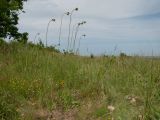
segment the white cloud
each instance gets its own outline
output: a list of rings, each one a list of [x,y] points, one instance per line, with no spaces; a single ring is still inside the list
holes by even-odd
[[[57,42],[59,32],[60,18],[64,11],[71,11],[73,8],[78,7],[79,11],[73,14],[73,24],[83,20],[87,20],[87,24],[80,29],[79,35],[86,33],[87,35],[86,42],[92,44],[94,40],[103,42],[103,45],[97,43],[93,48],[97,49],[98,45],[102,46],[100,52],[104,51],[104,44],[111,40],[116,41],[121,41],[125,40],[130,41],[143,41],[145,40],[150,41],[154,40],[158,41],[160,37],[160,16],[155,19],[143,18],[143,16],[151,15],[156,13],[160,13],[160,1],[158,0],[112,0],[54,0],[31,0],[25,3],[24,10],[25,8],[26,13],[20,16],[20,24],[19,26],[21,31],[26,31],[30,33],[30,39],[33,39],[37,32],[41,32],[41,36],[44,41],[45,38],[46,26],[50,18],[52,17],[56,18],[56,24],[51,26],[49,35],[48,39],[52,40],[53,39],[52,43],[56,41]],[[65,45],[68,34],[68,27],[69,19],[67,16],[64,18],[63,25],[62,38]],[[142,16],[141,20],[136,16]],[[117,44],[117,42],[113,43],[112,46]],[[114,48],[113,46],[108,48]]]
[[[80,7],[81,13],[92,16],[96,16],[101,17],[103,16],[105,18],[117,18],[130,17],[147,14],[151,14],[155,13],[160,12],[160,7],[159,9],[160,1],[156,0],[147,0],[149,1],[143,0],[99,0],[101,1],[93,0],[54,0],[54,1],[57,5],[59,8],[64,9],[64,8],[67,9],[67,8],[71,9],[75,7]]]

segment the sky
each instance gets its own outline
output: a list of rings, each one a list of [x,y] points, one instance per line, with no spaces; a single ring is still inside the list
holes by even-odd
[[[24,5],[24,9],[26,13],[20,15],[20,19],[18,27],[20,28],[20,32],[29,32],[29,40],[33,42],[35,40],[37,43],[40,38],[45,44],[45,38],[48,21],[52,18],[56,18],[56,22],[52,22],[49,27],[48,36],[48,45],[57,45],[58,41],[60,25],[61,17],[65,12],[69,12],[78,6],[79,10],[73,13],[72,17],[71,32],[73,27],[72,26],[82,21],[87,21],[87,23],[80,27],[77,38],[76,47],[77,49],[78,45],[78,41],[80,40],[80,54],[83,55],[96,54],[94,55],[111,54],[118,54],[123,52],[129,55],[137,55],[152,56],[150,55],[160,56],[160,0],[28,0]],[[69,16],[64,16],[63,20],[61,40],[61,50],[67,48],[67,42],[69,27]],[[35,38],[37,33],[40,33],[40,35]],[[86,33],[86,38],[81,36]]]

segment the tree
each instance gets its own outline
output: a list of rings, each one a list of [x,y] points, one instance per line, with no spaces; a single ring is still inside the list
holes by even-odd
[[[25,12],[21,10],[23,9],[23,5],[24,1],[28,1],[26,0],[0,0],[0,37],[2,38],[6,38],[6,37],[18,39],[21,38],[27,38],[28,34],[26,33],[20,33],[19,34],[18,29],[16,25],[18,24],[19,17],[17,16],[21,13],[19,12]]]
[[[22,33],[17,40],[17,41],[21,43],[26,44],[28,40],[28,33],[26,32],[24,33]]]

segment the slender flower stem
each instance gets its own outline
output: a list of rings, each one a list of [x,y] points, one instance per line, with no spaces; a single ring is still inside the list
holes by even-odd
[[[86,24],[86,21],[82,21],[84,22],[78,23],[78,25],[76,29],[74,41],[73,46],[73,50],[76,51],[75,49],[75,45],[78,33],[80,25]]]
[[[72,31],[72,32],[70,44],[70,48],[72,49],[72,45],[74,32],[75,28],[77,24],[77,23],[73,26]]]
[[[60,47],[61,43],[61,35],[62,29],[63,19],[65,15],[71,15],[69,14],[71,13],[68,12],[64,13],[61,17],[60,29],[59,34],[59,44],[58,44]]]
[[[70,41],[70,33],[72,21],[72,15],[74,11],[78,11],[78,8],[73,9],[70,13],[70,17],[69,26],[69,32],[68,37],[67,50],[68,52]]]
[[[48,32],[49,26],[52,21],[55,22],[55,19],[51,19],[48,23],[47,25],[46,36],[46,46],[47,48],[48,36]]]
[[[63,20],[65,14],[63,14],[61,18],[61,21],[59,34],[59,41],[58,45],[60,46],[61,42],[61,32],[62,28]]]
[[[47,26],[46,37],[46,48],[47,46],[48,34],[49,24],[50,26],[51,21],[52,20],[50,20]]]
[[[75,46],[77,35],[79,30],[79,26],[80,26],[79,24],[76,28],[75,36],[73,44],[73,51],[75,51]]]
[[[70,15],[69,30],[68,39],[67,48],[67,52],[69,48],[70,36],[70,32],[72,19],[72,15],[74,11],[73,9]]]
[[[81,41],[82,37],[86,38],[84,37],[86,37],[85,33],[84,35],[82,35],[79,39],[77,51],[77,53],[79,53]]]
[[[41,35],[39,34],[41,33],[37,33],[35,36],[34,40],[34,44],[35,44],[37,36]]]
[[[78,54],[80,47],[80,42],[82,38],[81,36],[79,39],[77,51],[76,51]]]

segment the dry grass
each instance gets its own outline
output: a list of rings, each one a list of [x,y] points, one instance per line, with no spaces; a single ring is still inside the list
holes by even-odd
[[[78,120],[102,120],[106,119],[123,120],[156,120],[160,119],[160,79],[160,59],[150,59],[138,57],[93,57],[95,58],[66,55],[49,51],[45,49],[41,49],[35,46],[26,46],[16,43],[12,43],[8,45],[4,45],[0,47],[0,119],[4,120],[13,119],[23,119],[24,117],[30,119],[45,119],[49,116],[58,120],[59,115],[67,120],[77,119]]]

